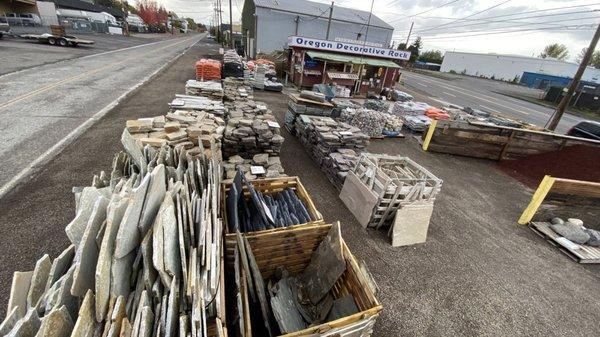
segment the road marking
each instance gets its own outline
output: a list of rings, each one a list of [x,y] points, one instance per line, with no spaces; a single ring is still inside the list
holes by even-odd
[[[453,97],[457,97],[457,96],[444,91],[442,93],[449,96]]]
[[[429,87],[427,85],[417,82],[415,83],[418,85],[420,85],[424,87]]]
[[[55,88],[63,84],[72,82],[77,80],[81,78],[89,76],[111,67],[130,61],[132,59],[126,59],[119,61],[108,64],[95,69],[92,69],[86,72],[60,80],[56,82],[49,84],[38,89],[32,91],[26,94],[21,95],[7,101],[7,102],[0,104],[0,110],[1,110],[15,103],[20,101],[37,95],[41,93],[46,92]],[[143,56],[177,45],[189,41],[196,37],[192,37],[154,50],[141,54]]]
[[[181,52],[170,59],[157,69],[121,95],[115,100],[106,106],[69,133],[66,137],[62,139],[28,165],[0,188],[0,200],[10,191],[16,187],[20,183],[34,174],[44,165],[52,159],[65,148],[97,122],[101,118],[109,112],[123,100],[137,89],[151,80],[155,76],[187,52],[188,49],[195,45],[199,41],[187,47]]]
[[[450,105],[450,103],[445,101],[441,100],[431,97],[428,97],[432,100],[442,104],[443,105]]]

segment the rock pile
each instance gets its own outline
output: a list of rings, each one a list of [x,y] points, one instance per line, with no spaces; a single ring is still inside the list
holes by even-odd
[[[114,159],[112,172],[108,175],[103,172],[93,180],[93,185],[75,189],[76,208],[75,217],[64,229],[71,245],[53,260],[46,254],[37,262],[33,271],[15,272],[8,307],[8,314],[1,327],[3,336],[53,336],[57,337],[80,336],[159,336],[196,335],[207,336],[207,329],[215,329],[223,333],[224,306],[221,287],[222,221],[218,218],[220,169],[216,159],[209,159],[202,155],[192,156],[182,148],[163,147],[159,150],[149,147],[142,150],[132,145],[130,137],[124,136],[124,144],[129,153],[119,153]]]
[[[233,77],[237,77],[244,78],[244,66],[241,58],[235,50],[227,50],[223,56],[223,62],[222,77],[224,78]]]
[[[259,102],[249,101],[237,102],[230,106],[229,113],[229,118],[224,135],[224,142],[223,149],[225,158],[235,155],[249,158],[257,154],[264,153],[271,155],[276,155],[280,152],[284,139],[280,134],[280,127],[271,113],[267,106]]]
[[[341,148],[329,154],[323,162],[323,169],[331,183],[339,190],[341,190],[347,175],[355,166],[358,160],[358,155],[355,150]]]
[[[329,117],[312,116],[302,115],[296,119],[296,130],[299,138],[310,154],[321,167],[324,160],[331,153],[341,148],[354,150],[358,152],[362,151],[369,144],[369,137],[358,128],[342,122],[338,122]]]
[[[384,127],[389,119],[390,115],[378,111],[362,108],[357,109],[347,108],[341,112],[340,120],[358,128],[371,137],[379,137],[383,134]]]
[[[137,142],[138,147],[142,148],[147,145],[156,148],[160,148],[166,144],[175,148],[183,148],[194,154],[204,153],[209,156],[213,152],[220,158],[220,153],[221,143],[225,127],[225,121],[220,117],[203,111],[187,110],[177,110],[164,116],[159,116],[151,118],[142,118],[135,120],[128,120],[126,123],[126,129]]]
[[[223,116],[226,111],[225,107],[222,101],[218,100],[213,100],[209,98],[205,97],[184,95],[176,94],[176,98],[169,104],[171,110],[195,110],[208,112],[216,115]]]
[[[389,108],[389,104],[387,101],[381,100],[369,99],[364,102],[363,107],[367,109],[377,111],[384,112],[388,112]]]
[[[244,100],[253,100],[253,91],[252,87],[246,79],[229,77],[223,80],[224,96],[225,100],[233,101]]]
[[[223,89],[220,81],[207,81],[203,82],[194,80],[188,80],[185,87],[186,91],[186,95],[198,96],[202,96],[217,100],[222,100],[223,96]]]
[[[285,176],[283,167],[278,156],[270,156],[266,153],[262,153],[253,156],[251,159],[245,159],[238,155],[229,157],[223,164],[223,168],[225,176],[224,182],[230,182],[235,176],[238,170],[241,170],[242,172],[248,180],[252,180],[260,178],[275,178]]]

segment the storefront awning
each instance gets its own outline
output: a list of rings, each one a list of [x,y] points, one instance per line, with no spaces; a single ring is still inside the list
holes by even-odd
[[[308,56],[314,59],[318,59],[330,61],[347,63],[360,64],[364,64],[373,66],[393,68],[397,68],[401,67],[392,61],[374,58],[348,55],[331,53],[322,52],[316,51],[307,51]]]

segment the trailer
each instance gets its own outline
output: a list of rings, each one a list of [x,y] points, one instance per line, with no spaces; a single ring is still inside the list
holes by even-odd
[[[70,46],[76,47],[81,44],[84,45],[89,45],[94,44],[94,41],[90,40],[81,39],[75,36],[67,35],[57,35],[47,33],[39,35],[37,34],[32,34],[16,35],[16,37],[32,40],[36,40],[41,43],[46,43],[52,45],[56,45],[65,47]]]

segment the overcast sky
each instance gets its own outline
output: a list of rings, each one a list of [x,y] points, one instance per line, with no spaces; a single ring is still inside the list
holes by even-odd
[[[411,43],[417,35],[422,37],[424,50],[434,49],[507,54],[514,54],[530,56],[539,54],[547,44],[558,42],[565,44],[570,51],[569,60],[574,61],[581,49],[587,46],[595,30],[594,24],[600,23],[600,0],[572,0],[411,0],[375,0],[373,12],[395,28],[393,40],[397,43],[405,41],[412,21],[414,25]],[[191,17],[198,21],[208,23],[211,17],[213,0],[157,0],[168,8],[182,16]],[[336,0],[337,5],[369,11],[371,2],[367,0]],[[239,21],[244,0],[233,0],[233,21]],[[227,0],[223,0],[223,21],[228,22],[229,9]],[[316,0],[316,2],[331,3],[326,0]]]

